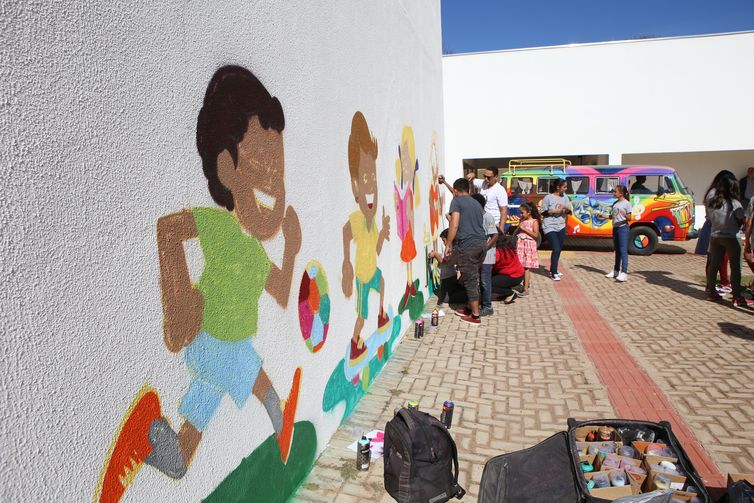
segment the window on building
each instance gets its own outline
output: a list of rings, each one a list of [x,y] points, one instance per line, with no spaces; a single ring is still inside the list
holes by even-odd
[[[596,194],[611,194],[614,189],[619,183],[619,177],[596,177]]]
[[[567,182],[567,186],[566,193],[571,195],[576,194],[589,194],[589,177],[570,176],[566,178]]]

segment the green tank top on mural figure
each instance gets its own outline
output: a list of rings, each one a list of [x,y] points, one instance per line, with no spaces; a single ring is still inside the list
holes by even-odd
[[[271,263],[264,249],[259,241],[242,230],[240,224],[234,215],[226,210],[214,208],[193,208],[192,211],[205,261],[204,269],[197,286],[203,295],[205,302],[201,330],[217,339],[225,341],[239,341],[256,335],[259,307],[259,301],[270,271]]]

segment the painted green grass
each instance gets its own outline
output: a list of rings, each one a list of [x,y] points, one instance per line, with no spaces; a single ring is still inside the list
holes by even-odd
[[[310,471],[314,463],[317,446],[317,437],[315,427],[310,421],[296,422],[288,462],[284,465],[281,460],[278,445],[273,434],[263,442],[230,473],[225,479],[203,502],[207,503],[259,502],[264,503],[285,503],[293,496]]]

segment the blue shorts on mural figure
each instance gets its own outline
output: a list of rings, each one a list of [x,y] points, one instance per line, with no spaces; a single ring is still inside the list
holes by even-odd
[[[381,269],[376,268],[374,274],[368,282],[364,283],[361,282],[358,277],[355,278],[356,298],[356,310],[358,315],[365,320],[368,318],[369,307],[368,309],[369,291],[373,290],[379,294],[380,288],[380,281],[382,277]]]
[[[242,408],[251,393],[262,366],[262,359],[255,350],[250,338],[235,342],[221,341],[202,331],[191,344],[185,348],[185,363],[194,376],[179,406],[179,413],[200,431],[204,430],[214,415],[224,395],[228,393],[238,408]]]

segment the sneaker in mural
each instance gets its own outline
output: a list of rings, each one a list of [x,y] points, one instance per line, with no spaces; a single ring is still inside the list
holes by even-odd
[[[146,459],[153,452],[153,447],[149,440],[149,432],[153,422],[162,418],[160,401],[157,392],[152,388],[145,385],[139,392],[126,412],[118,429],[102,468],[95,493],[94,501],[113,503],[119,501],[134,479]]]
[[[287,400],[282,404],[283,416],[283,426],[280,434],[276,439],[279,444],[281,459],[285,465],[287,461],[290,449],[293,432],[295,416],[300,389],[301,377],[302,372],[300,367],[295,370],[292,385]]]
[[[172,478],[179,479],[185,475],[187,467],[180,448],[177,434],[171,427],[167,420],[162,417],[153,421],[149,429],[148,434],[149,443],[152,445],[152,452],[144,459],[146,463]]]

